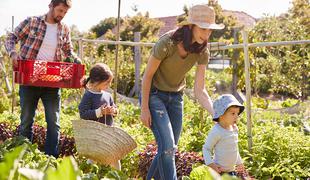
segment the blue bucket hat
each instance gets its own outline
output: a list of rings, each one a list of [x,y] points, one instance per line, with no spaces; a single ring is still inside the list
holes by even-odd
[[[240,109],[239,115],[240,114],[244,111],[244,107],[233,95],[229,94],[223,94],[216,99],[213,104],[214,113],[213,118],[214,121],[218,121],[219,117],[223,115],[228,108],[232,106],[238,106]]]

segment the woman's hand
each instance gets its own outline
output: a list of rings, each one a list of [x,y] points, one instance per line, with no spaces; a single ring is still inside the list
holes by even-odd
[[[150,128],[151,126],[152,121],[149,106],[149,98],[151,86],[151,83],[154,75],[159,66],[161,61],[152,56],[151,55],[148,61],[147,66],[144,73],[142,81],[142,92],[141,109],[141,113],[140,118],[142,122],[146,127]]]
[[[151,126],[152,121],[151,118],[150,110],[147,108],[143,108],[145,109],[141,109],[141,113],[140,118],[142,122],[146,127],[150,128]]]
[[[208,165],[210,167],[218,173],[220,174],[220,173],[224,172],[222,167],[214,163],[212,163]]]

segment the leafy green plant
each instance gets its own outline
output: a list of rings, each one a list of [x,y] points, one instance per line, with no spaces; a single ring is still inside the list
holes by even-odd
[[[309,148],[310,146],[310,142],[308,141],[308,137],[304,136],[302,132],[299,132],[299,130],[293,127],[281,127],[278,125],[271,122],[265,122],[263,126],[257,126],[254,130],[253,154],[251,155],[252,161],[248,162],[250,171],[255,177],[264,179],[269,177],[276,178],[282,178],[286,179],[297,178],[304,178],[309,177],[310,159],[309,160],[310,154]]]
[[[177,172],[177,176],[180,177],[184,176],[188,176],[192,170],[192,166],[195,164],[203,164],[203,159],[198,153],[192,152],[180,152],[177,150],[175,154],[175,160]],[[157,153],[157,146],[154,144],[149,144],[144,151],[139,153],[139,176],[143,178],[145,178],[147,174],[148,170],[151,165],[151,163]]]
[[[5,154],[3,160],[0,164],[0,179],[6,179],[10,180],[14,179],[15,175],[17,172],[18,165],[18,161],[22,159],[24,154],[25,154],[26,148],[26,146],[20,146],[18,147],[17,147],[12,151]]]

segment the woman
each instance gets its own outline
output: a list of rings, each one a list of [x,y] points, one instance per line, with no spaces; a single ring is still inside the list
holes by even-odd
[[[209,57],[209,52],[207,48],[208,39],[211,33],[212,29],[223,29],[224,25],[215,24],[215,14],[213,8],[203,5],[195,5],[189,11],[189,15],[188,20],[180,24],[179,28],[162,36],[153,48],[143,78],[142,87],[141,120],[144,125],[152,130],[158,145],[158,152],[148,172],[147,179],[153,178],[166,180],[177,179],[175,163],[175,152],[182,128],[183,102],[182,93],[185,86],[184,76],[197,63],[197,68],[195,78],[194,93],[200,104],[211,114],[213,114],[212,102],[204,86],[205,72]]]

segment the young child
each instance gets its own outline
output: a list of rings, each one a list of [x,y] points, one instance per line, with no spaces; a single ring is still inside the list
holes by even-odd
[[[111,126],[113,125],[113,117],[117,115],[117,108],[113,101],[111,94],[105,91],[108,87],[109,88],[113,79],[113,75],[111,69],[105,64],[101,63],[97,63],[91,68],[90,72],[89,77],[83,81],[83,85],[86,90],[79,105],[79,111],[81,119],[89,120],[93,120]],[[117,164],[112,164],[113,167],[119,170],[121,169],[120,165],[120,161],[118,161]]]
[[[244,106],[238,102],[238,101],[233,95],[229,94],[224,94],[215,100],[213,104],[214,113],[213,120],[217,122],[214,126],[209,133],[205,143],[203,147],[203,156],[206,164],[220,174],[228,173],[229,175],[236,176],[235,165],[237,165],[237,169],[244,169],[243,163],[239,153],[238,144],[238,134],[237,121],[239,116],[244,110]],[[212,154],[214,154],[213,159]]]

